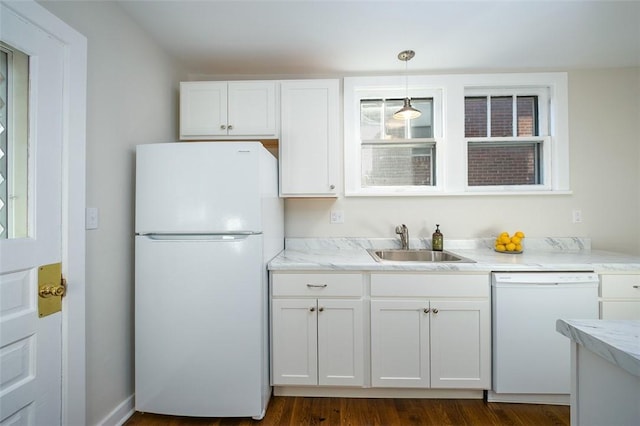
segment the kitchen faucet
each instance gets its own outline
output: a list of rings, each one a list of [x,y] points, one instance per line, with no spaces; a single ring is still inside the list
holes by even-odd
[[[400,235],[401,244],[403,250],[408,250],[409,248],[409,235],[407,225],[403,224],[395,227],[395,233]]]

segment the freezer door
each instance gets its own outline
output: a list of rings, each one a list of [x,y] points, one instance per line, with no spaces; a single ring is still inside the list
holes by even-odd
[[[157,233],[212,233],[242,231],[261,231],[260,216],[261,212],[260,185],[260,143],[169,143],[138,145],[136,152],[136,234]]]
[[[268,378],[267,299],[266,267],[261,260],[262,235],[233,238],[229,236],[168,240],[142,236],[136,237],[135,302],[135,388],[137,411],[163,414],[210,417],[246,417],[260,416],[263,412],[270,390]]]

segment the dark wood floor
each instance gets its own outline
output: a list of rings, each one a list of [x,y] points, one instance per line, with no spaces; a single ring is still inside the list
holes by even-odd
[[[198,418],[176,417],[136,413],[124,424],[128,426],[176,426],[181,425],[216,426],[220,425],[231,426],[274,426],[287,425],[291,426],[312,425],[332,426],[337,425],[361,426],[414,425],[527,425],[535,426],[556,425],[570,425],[569,416],[569,407],[565,406],[521,404],[491,403],[479,400],[437,399],[367,399],[345,398],[272,397],[265,417],[261,422],[246,418]]]

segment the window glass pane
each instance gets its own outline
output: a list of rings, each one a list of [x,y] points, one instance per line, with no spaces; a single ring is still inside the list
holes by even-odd
[[[27,238],[28,210],[27,206],[28,196],[28,105],[29,83],[29,56],[1,42],[0,43],[0,238]]]
[[[417,98],[411,100],[412,106],[423,113],[417,119],[406,121],[400,120],[393,118],[393,114],[403,107],[403,99],[369,99],[360,101],[360,135],[362,141],[381,140],[431,138],[433,137],[433,100],[430,98]]]
[[[538,136],[538,119],[537,114],[538,96],[517,96],[517,136]]]
[[[434,175],[435,146],[431,144],[427,145],[405,144],[374,144],[362,146],[362,187],[383,186],[435,186]]]
[[[408,122],[410,126],[409,131],[408,138],[412,139],[415,138],[433,138],[433,100],[425,98],[418,98],[410,100],[413,107],[421,112],[421,116]]]
[[[487,137],[487,97],[465,97],[465,137]]]
[[[516,143],[503,143],[469,142],[468,147],[468,186],[506,185],[529,185],[540,184],[541,150],[542,142]]]
[[[498,97],[491,97],[491,137],[508,137],[513,136],[513,98],[510,96],[500,96]]]
[[[7,186],[8,166],[7,161],[8,157],[7,152],[7,108],[8,92],[7,87],[8,65],[8,57],[7,52],[0,50],[0,238],[7,238],[8,226],[8,195]]]

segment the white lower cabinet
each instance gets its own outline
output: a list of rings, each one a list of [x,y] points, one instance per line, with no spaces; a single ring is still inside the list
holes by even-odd
[[[640,273],[627,273],[623,274],[600,274],[600,319],[615,320],[640,320]]]
[[[362,299],[363,289],[361,274],[284,274],[273,273],[272,278],[272,324],[272,385],[281,385],[363,386],[364,382],[363,303]]]
[[[491,322],[489,275],[371,274],[371,383],[373,387],[475,389],[489,389],[491,373]]]

